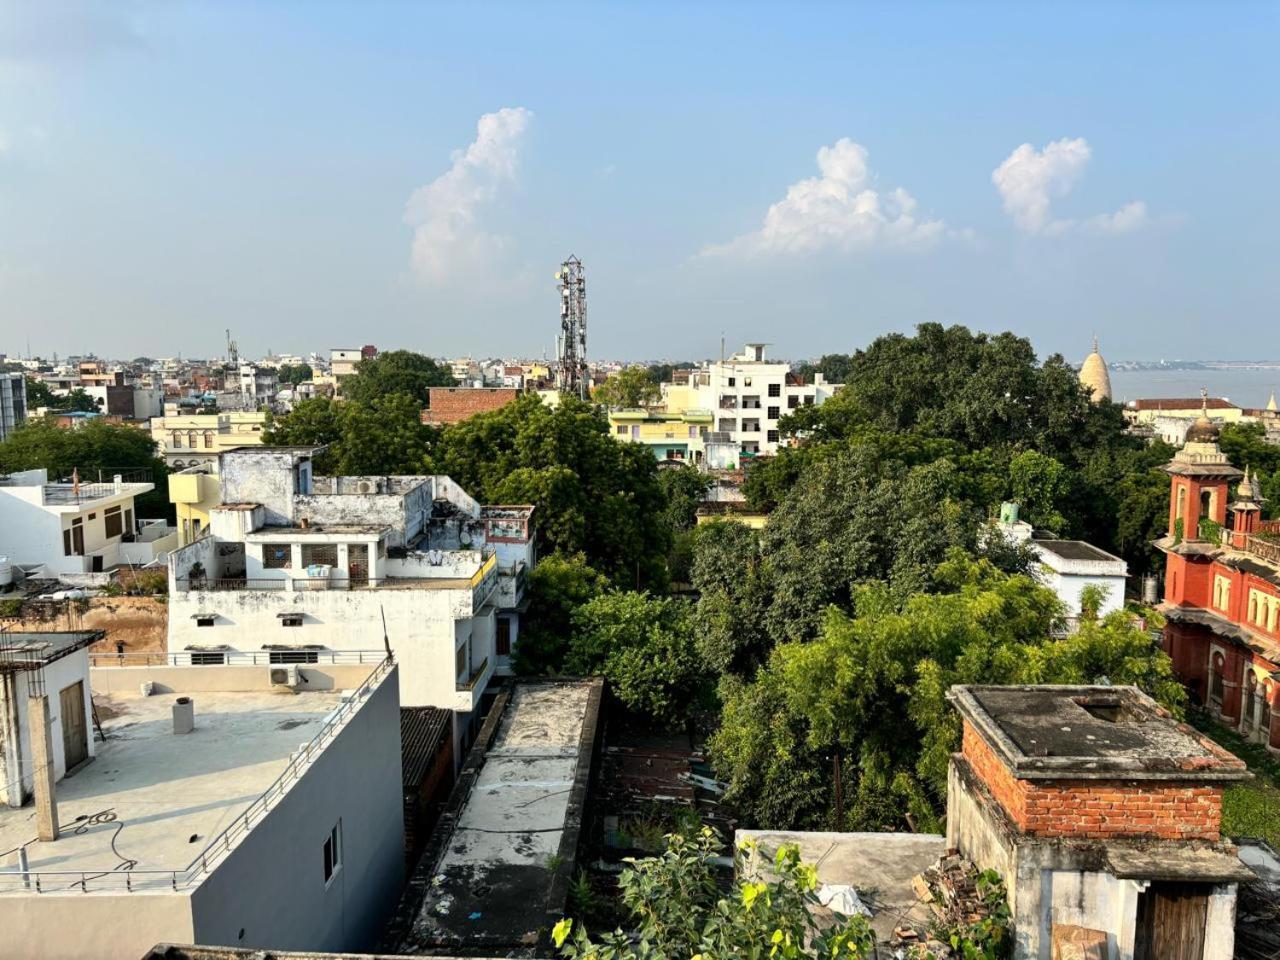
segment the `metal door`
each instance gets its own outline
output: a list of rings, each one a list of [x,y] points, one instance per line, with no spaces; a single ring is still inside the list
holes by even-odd
[[[87,727],[85,713],[83,683],[78,681],[60,691],[60,712],[65,764],[68,771],[88,758]]]
[[[369,574],[368,561],[368,546],[364,544],[350,544],[348,548],[349,577],[354,582],[367,582]]]

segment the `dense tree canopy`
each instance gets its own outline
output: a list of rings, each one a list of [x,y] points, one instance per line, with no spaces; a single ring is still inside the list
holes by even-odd
[[[374,357],[357,362],[354,375],[343,379],[341,386],[342,395],[347,399],[367,402],[396,393],[410,395],[422,408],[427,406],[430,386],[455,386],[456,381],[448,368],[421,354],[405,350],[383,352]]]
[[[1270,519],[1280,517],[1280,446],[1266,442],[1264,425],[1257,423],[1223,425],[1220,438],[1220,447],[1237,467],[1243,469],[1247,467],[1256,472],[1267,502],[1263,507]]]
[[[323,473],[340,475],[415,474],[423,472],[423,463],[435,431],[421,424],[419,404],[406,394],[392,394],[367,401],[333,401],[326,397],[300,401],[288,415],[269,420],[263,436],[265,444],[322,445],[327,448],[317,457],[317,469]]]
[[[1172,709],[1179,709],[1184,697],[1167,658],[1123,611],[1081,625],[1077,634],[1053,640],[1062,610],[1054,593],[1021,574],[1009,575],[956,549],[932,574],[938,590],[898,600],[887,583],[860,586],[851,613],[829,608],[816,641],[780,644],[756,679],[726,683],[723,721],[710,744],[716,768],[730,785],[727,797],[749,820],[777,828],[828,826],[834,829],[900,829],[910,824],[932,830],[944,805],[947,758],[958,742],[959,724],[944,695],[954,683],[1080,683],[1102,681],[1135,684]],[[837,767],[844,785],[843,802],[835,793]]]
[[[278,371],[278,378],[281,383],[296,384],[309,381],[313,378],[313,370],[309,364],[303,363],[297,365],[283,364]]]
[[[592,390],[592,399],[610,409],[628,409],[646,407],[658,400],[661,394],[658,383],[654,381],[646,368],[632,365],[613,374]]]
[[[852,359],[848,354],[826,354],[814,363],[804,363],[799,366],[796,372],[808,382],[812,382],[814,373],[821,373],[828,383],[845,383],[850,374]]]
[[[430,471],[449,475],[475,497],[485,503],[534,503],[540,552],[582,553],[592,566],[622,586],[663,586],[671,533],[665,521],[665,503],[654,456],[641,445],[617,442],[608,434],[608,425],[592,405],[565,396],[554,409],[534,395],[526,395],[498,410],[476,416],[444,429],[429,458]]]
[[[46,468],[51,481],[70,478],[74,470],[82,482],[98,481],[100,475],[108,479],[116,472],[149,471],[156,490],[137,499],[138,516],[144,518],[172,517],[172,509],[167,496],[167,469],[149,433],[134,426],[92,420],[76,429],[65,429],[44,421],[32,421],[12,433],[8,439],[0,444],[0,473]]]

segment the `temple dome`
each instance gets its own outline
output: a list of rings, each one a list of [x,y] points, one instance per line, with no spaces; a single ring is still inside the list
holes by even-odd
[[[1220,435],[1220,427],[1209,417],[1207,404],[1208,394],[1207,390],[1202,389],[1202,410],[1201,414],[1188,429],[1185,438],[1185,443],[1208,443],[1217,445]]]
[[[1099,403],[1111,400],[1111,386],[1106,362],[1098,351],[1098,344],[1095,337],[1093,351],[1084,361],[1078,375],[1079,383],[1088,389],[1093,402]]]

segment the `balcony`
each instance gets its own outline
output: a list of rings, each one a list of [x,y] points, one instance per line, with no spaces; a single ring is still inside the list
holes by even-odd
[[[470,675],[464,680],[458,680],[456,686],[457,692],[470,692],[475,690],[477,686],[485,676],[489,666],[489,659],[486,657],[477,665],[473,669]]]
[[[1280,566],[1280,541],[1266,536],[1250,535],[1245,538],[1243,546],[1244,551],[1270,564]]]

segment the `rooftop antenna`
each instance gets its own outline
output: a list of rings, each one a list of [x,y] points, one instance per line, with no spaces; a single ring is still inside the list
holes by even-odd
[[[575,256],[571,256],[561,264],[556,274],[561,296],[561,333],[558,344],[559,369],[557,376],[557,386],[562,393],[576,394],[583,400],[587,399],[588,381],[586,354],[586,327],[587,321],[584,271],[582,262]]]
[[[226,331],[226,338],[227,358],[230,365],[238,365],[238,349],[236,341],[232,339],[229,327]]]

